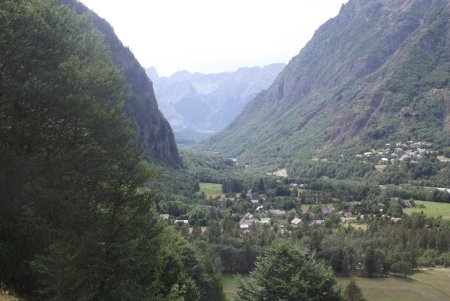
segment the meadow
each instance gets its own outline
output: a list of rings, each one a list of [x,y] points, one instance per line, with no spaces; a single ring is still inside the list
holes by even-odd
[[[428,217],[437,217],[442,216],[443,219],[450,219],[450,203],[428,202],[430,201],[417,201],[419,200],[415,201],[416,205],[422,205],[426,207],[424,208],[407,208],[402,211],[408,215],[414,212],[421,213],[425,214]]]
[[[223,194],[222,190],[222,186],[221,184],[209,183],[201,183],[199,184],[200,188],[200,192],[203,192],[208,198],[211,197],[213,198],[217,196],[222,196]]]
[[[430,300],[437,301],[445,301],[450,300],[450,269],[441,269],[437,268],[433,269],[420,270],[410,277],[406,279],[393,277],[383,278],[342,277],[337,277],[338,283],[343,289],[353,279],[361,289],[365,298],[369,301],[397,301],[401,300],[416,301],[426,301]],[[223,275],[222,279],[225,295],[229,301],[234,300],[235,292],[234,292],[237,276],[231,275]]]

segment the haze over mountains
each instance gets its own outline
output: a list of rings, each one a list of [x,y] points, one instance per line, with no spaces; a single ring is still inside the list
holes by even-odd
[[[219,152],[228,156],[238,157],[249,162],[271,161],[290,158],[306,152],[311,153],[329,149],[340,145],[373,144],[407,138],[439,141],[448,137],[450,128],[450,35],[449,31],[450,5],[448,0],[352,0],[342,7],[338,16],[328,21],[318,29],[312,39],[288,65],[269,88],[255,97],[226,129],[200,144],[199,149]]]
[[[214,132],[222,129],[230,123],[239,113],[245,105],[249,101],[259,92],[269,87],[285,65],[280,63],[262,67],[241,68],[234,72],[227,72],[214,74],[192,73],[185,71],[180,71],[169,77],[159,77],[155,68],[149,68],[145,71],[153,82],[156,95],[161,110],[175,131]]]

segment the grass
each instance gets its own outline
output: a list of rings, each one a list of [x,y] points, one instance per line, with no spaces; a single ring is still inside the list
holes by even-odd
[[[436,301],[445,300],[450,300],[450,273],[450,269],[435,269],[431,270],[423,270],[416,273],[410,278],[406,279],[390,277],[388,278],[373,278],[375,279],[356,277],[338,277],[338,282],[343,288],[353,279],[361,289],[367,300],[372,301],[385,301],[396,300],[421,301],[432,300]]]
[[[423,205],[426,207],[424,208],[407,208],[402,211],[408,215],[414,212],[420,213],[422,212],[428,217],[437,217],[442,216],[443,219],[450,219],[450,203],[429,202],[427,201],[415,201],[416,205]]]
[[[409,278],[405,279],[392,277],[386,278],[339,277],[337,279],[339,285],[344,289],[347,284],[353,279],[361,289],[366,299],[370,301],[399,301],[403,300],[414,301],[439,301],[450,300],[450,269],[430,269],[419,271]],[[237,275],[222,275],[222,282],[227,300],[232,301],[235,295],[234,288],[235,290]],[[249,277],[244,275],[243,277]]]
[[[201,183],[199,184],[200,188],[200,192],[204,192],[207,198],[211,197],[221,196],[223,195],[222,190],[222,186],[221,184],[209,183]]]
[[[323,207],[334,208],[334,204],[332,203],[329,203],[325,204],[302,204],[301,206],[302,212],[308,212],[310,205],[313,208],[319,207]]]
[[[380,172],[383,172],[384,170],[387,166],[388,165],[378,164],[380,165],[375,165],[376,170]]]
[[[240,275],[237,274],[233,275],[222,275],[222,282],[224,291],[226,298],[227,301],[233,301],[236,294],[235,295],[235,290],[237,282],[238,277],[247,278],[248,278],[248,275]]]

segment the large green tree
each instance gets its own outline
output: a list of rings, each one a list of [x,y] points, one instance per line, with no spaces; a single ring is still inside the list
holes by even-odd
[[[287,243],[276,243],[268,249],[265,255],[257,260],[255,269],[250,275],[249,280],[239,280],[237,288],[237,300],[243,301],[278,300],[292,301],[297,300],[343,300],[336,285],[336,281],[330,269],[318,262],[304,250],[294,245]]]
[[[131,142],[134,136],[129,119],[123,112],[123,101],[128,96],[128,85],[114,64],[100,34],[96,32],[89,16],[77,16],[74,11],[55,0],[0,0],[0,282],[24,295],[47,300],[210,300],[212,295],[218,300],[223,298],[216,271],[208,267],[187,242],[161,222],[154,208],[151,194],[143,193],[140,187],[154,175],[142,162],[142,158]]]

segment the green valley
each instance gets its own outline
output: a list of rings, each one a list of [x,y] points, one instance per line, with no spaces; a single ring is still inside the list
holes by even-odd
[[[448,0],[347,0],[339,14],[322,25],[299,54],[292,59],[269,87],[255,96],[255,91],[267,86],[284,65],[271,65],[270,74],[261,73],[265,68],[243,68],[235,72],[210,74],[182,71],[169,78],[155,76],[167,110],[178,123],[177,146],[172,128],[159,110],[153,86],[134,54],[120,42],[111,25],[77,0],[5,0],[0,2],[0,300],[49,300],[250,301],[271,300],[358,301],[369,300],[449,300],[450,269],[450,4]],[[241,108],[251,95],[252,99],[228,127],[212,136],[208,128],[221,129],[229,120],[230,103],[239,102]],[[163,26],[146,30],[147,40],[168,30]],[[181,47],[173,63],[191,52]],[[220,102],[220,110],[212,106],[205,110],[203,105]],[[182,41],[186,47],[192,40]]]

